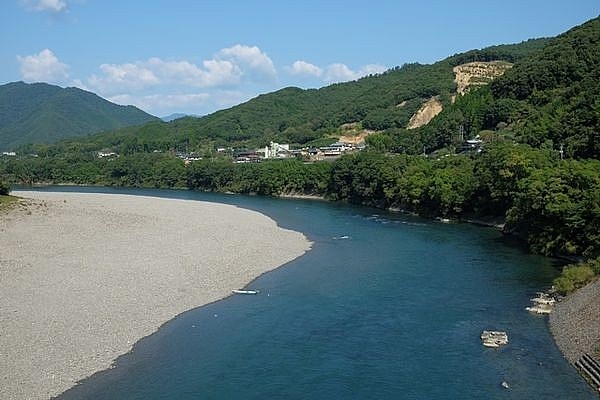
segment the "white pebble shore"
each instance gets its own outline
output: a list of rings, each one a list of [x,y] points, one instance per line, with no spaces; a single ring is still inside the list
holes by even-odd
[[[310,249],[311,244],[303,234],[278,227],[274,221],[259,213],[227,205],[195,201],[106,194],[60,193],[23,191],[10,193],[24,198],[17,207],[0,215],[0,399],[47,399],[58,395],[97,371],[107,369],[118,356],[127,353],[138,340],[153,333],[162,325],[183,312],[228,296],[232,289],[243,287],[255,278],[300,256]]]

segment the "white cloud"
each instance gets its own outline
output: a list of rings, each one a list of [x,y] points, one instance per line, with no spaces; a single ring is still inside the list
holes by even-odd
[[[103,74],[91,76],[88,81],[89,86],[106,94],[113,94],[121,92],[124,88],[135,90],[141,90],[156,86],[165,86],[169,85],[178,86],[209,87],[233,85],[239,83],[241,72],[237,66],[228,61],[210,60],[203,62],[203,69],[187,61],[167,61],[154,57],[146,61],[139,61],[132,63],[118,64],[101,64],[100,69]]]
[[[218,60],[207,60],[203,62],[206,72],[203,77],[202,86],[218,86],[235,84],[240,82],[242,72],[239,66],[230,61]]]
[[[138,94],[124,93],[105,97],[108,101],[123,105],[133,105],[153,115],[161,117],[177,112],[181,112],[198,115],[202,115],[212,112],[217,109],[228,108],[250,99],[253,95],[242,93],[238,91],[215,90],[215,91],[195,93],[157,93],[144,95]]]
[[[325,81],[330,82],[337,82],[348,81],[352,80],[357,79],[357,74],[344,64],[338,63],[327,66],[325,77]]]
[[[364,66],[359,72],[362,78],[364,76],[371,75],[380,74],[388,70],[390,68],[380,65],[375,64],[371,64]]]
[[[47,49],[43,49],[40,53],[27,56],[17,56],[17,59],[20,64],[20,70],[23,80],[29,82],[45,82],[59,84],[63,84],[67,82],[69,77],[68,70],[69,69],[68,65],[61,63],[51,50]]]
[[[243,88],[276,81],[276,69],[270,58],[257,47],[237,45],[218,51],[214,56],[199,63],[194,63],[187,60],[165,60],[157,57],[120,64],[102,64],[97,74],[92,75],[83,82],[78,80],[76,85],[97,93],[112,101],[122,104],[133,104],[155,115],[167,115],[176,110],[198,114],[202,114],[209,110],[221,109],[235,105],[256,95],[255,91],[248,91]],[[192,88],[201,88],[205,93],[188,93]]]
[[[285,69],[292,75],[305,75],[319,77],[323,74],[323,69],[317,66],[307,62],[300,60],[294,62],[291,66]]]
[[[272,61],[257,47],[237,45],[220,51],[213,58],[203,61],[200,66],[186,60],[172,61],[154,57],[144,61],[138,61],[122,64],[102,64],[100,68],[101,74],[91,76],[87,81],[90,87],[107,95],[114,95],[121,92],[125,88],[136,90],[141,90],[158,85],[189,86],[202,88],[217,87],[230,87],[234,85],[249,83],[257,80],[262,81],[266,77],[272,78],[277,75]]]
[[[239,66],[244,72],[253,73],[259,73],[272,78],[276,77],[277,73],[274,64],[270,58],[256,46],[248,46],[237,44],[238,45],[223,49],[217,54],[217,59],[222,59],[229,60]]]
[[[386,67],[378,65],[368,65],[357,71],[354,71],[344,64],[338,63],[328,65],[324,78],[325,82],[332,83],[349,81],[356,80],[362,77],[373,74],[381,73],[387,70]]]
[[[197,63],[186,60],[167,60],[156,57],[119,64],[106,63],[99,66],[96,74],[73,78],[69,77],[69,66],[61,62],[50,49],[45,49],[37,54],[26,56],[17,56],[24,81],[42,81],[66,86],[70,85],[94,92],[118,104],[132,104],[155,115],[167,115],[176,111],[201,114],[233,106],[256,96],[279,88],[277,70],[272,60],[258,47],[237,44],[220,50],[211,57]],[[317,85],[355,80],[367,75],[384,72],[387,68],[377,65],[368,65],[356,71],[341,63],[333,64],[323,68],[302,60],[297,60],[292,65],[284,67],[289,84],[299,84],[298,80],[312,81],[306,84]],[[48,7],[52,2],[43,3]]]
[[[102,64],[99,69],[103,72],[103,76],[92,75],[88,81],[89,86],[104,93],[113,93],[124,90],[122,89],[139,90],[161,83],[152,70],[136,63],[128,63],[119,65],[111,64]]]
[[[229,61],[215,60],[207,60],[203,62],[203,69],[194,64],[187,61],[165,61],[158,58],[151,58],[147,63],[147,67],[153,70],[160,78],[162,83],[176,83],[189,85],[197,87],[207,87],[237,84],[240,80],[241,72],[239,67]]]
[[[264,78],[276,78],[276,70],[272,61],[257,47],[237,45],[218,51],[213,58],[205,60],[199,65],[186,60],[174,61],[153,57],[143,61],[121,64],[103,64],[100,68],[101,74],[91,76],[86,82],[89,89],[119,104],[132,104],[154,115],[162,116],[177,112],[184,112],[201,115],[219,109],[227,108],[248,100],[261,92],[272,91],[276,80]],[[326,84],[355,80],[367,75],[384,72],[387,68],[376,65],[368,65],[356,71],[341,63],[331,65],[324,69],[308,62],[298,60],[285,69],[290,76],[316,78]],[[202,89],[202,93],[193,92],[193,88]]]
[[[21,5],[27,10],[31,11],[40,12],[47,12],[58,13],[62,12],[67,11],[68,7],[66,0],[20,0]]]

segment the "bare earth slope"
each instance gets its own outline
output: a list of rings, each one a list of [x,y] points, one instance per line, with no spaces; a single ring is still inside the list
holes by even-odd
[[[456,66],[453,70],[455,74],[455,81],[457,85],[457,94],[460,95],[467,93],[470,88],[487,84],[496,78],[504,74],[504,72],[512,67],[512,64],[504,61],[494,61],[490,62],[472,62]]]
[[[232,289],[242,287],[256,277],[301,255],[310,248],[310,244],[302,234],[278,228],[272,220],[258,213],[224,205],[201,202],[117,195],[23,192],[14,194],[37,199],[0,216],[0,364],[0,399],[46,399],[59,394],[94,372],[108,368],[116,357],[129,351],[135,342],[157,330],[160,326],[182,312],[220,299],[230,294]]]
[[[407,129],[414,129],[426,125],[438,114],[443,110],[443,105],[439,100],[438,96],[434,96],[425,102],[420,108],[411,118],[408,124]]]
[[[508,69],[512,67],[512,64],[502,61],[493,61],[491,62],[473,62],[459,65],[453,68],[457,90],[457,95],[464,95],[470,88],[487,84],[497,77],[502,75]],[[420,108],[411,118],[406,129],[414,129],[426,125],[438,114],[443,110],[443,106],[437,95],[424,102]]]

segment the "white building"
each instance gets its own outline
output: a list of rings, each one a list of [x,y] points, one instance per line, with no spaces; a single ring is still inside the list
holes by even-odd
[[[286,158],[292,155],[289,144],[281,144],[274,142],[270,142],[270,145],[265,147],[265,158]]]

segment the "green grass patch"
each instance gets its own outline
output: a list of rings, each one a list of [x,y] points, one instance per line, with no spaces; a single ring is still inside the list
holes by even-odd
[[[7,210],[11,208],[18,203],[18,197],[12,196],[0,196],[0,212]]]

